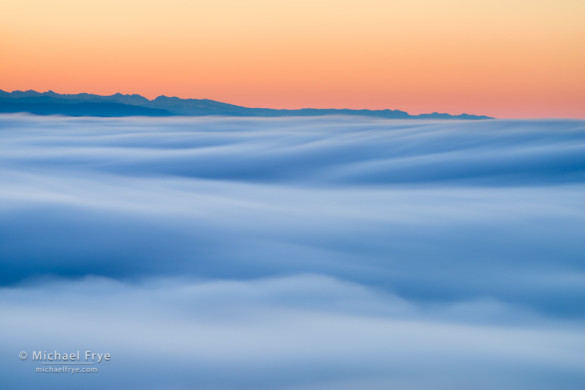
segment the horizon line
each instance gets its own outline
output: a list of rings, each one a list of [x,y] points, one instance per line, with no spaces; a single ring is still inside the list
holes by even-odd
[[[127,93],[117,92],[110,94],[102,94],[90,92],[62,93],[50,89],[41,92],[34,89],[22,89],[4,90],[0,88],[0,92],[4,92],[10,94],[17,92],[27,93],[32,92],[43,95],[48,95],[53,94],[63,96],[86,95],[90,95],[102,97],[127,96],[134,96],[143,98],[150,102],[154,102],[157,98],[166,98],[184,100],[207,101],[220,103],[237,107],[253,109],[265,109],[281,111],[320,110],[334,110],[365,111],[378,112],[385,111],[402,112],[411,116],[430,115],[434,114],[455,116],[462,115],[467,115],[481,117],[485,117],[489,119],[512,120],[537,120],[541,119],[546,120],[585,120],[585,117],[567,117],[557,116],[537,117],[533,116],[529,117],[514,117],[510,118],[493,116],[485,114],[471,114],[466,112],[454,113],[434,111],[432,112],[425,112],[417,114],[412,114],[408,111],[395,108],[372,108],[368,107],[352,108],[345,106],[331,106],[318,108],[307,106],[302,106],[299,108],[288,108],[264,106],[249,106],[227,102],[222,100],[218,100],[206,98],[183,97],[160,94],[153,98],[148,97],[138,93]]]
[[[166,98],[184,100],[192,100],[216,102],[237,107],[256,109],[266,109],[282,111],[315,110],[337,110],[360,111],[370,111],[374,112],[385,111],[401,112],[413,116],[438,114],[439,115],[461,116],[470,115],[468,116],[484,117],[487,119],[503,119],[483,114],[472,114],[462,111],[456,114],[436,111],[418,114],[410,114],[410,112],[401,109],[387,108],[383,108],[379,109],[366,107],[359,108],[339,107],[329,107],[317,108],[308,106],[304,106],[300,108],[282,108],[255,106],[248,106],[226,102],[227,101],[204,98],[184,98],[176,96],[170,96],[163,94],[158,95],[151,99],[143,95],[136,93],[127,93],[117,92],[108,95],[89,92],[65,93],[56,92],[51,89],[42,92],[32,89],[15,89],[11,91],[0,89],[0,92],[5,92],[11,94],[15,92],[20,92],[24,93],[31,92],[44,95],[66,95],[71,96],[84,94],[102,97],[127,96],[132,97],[132,96],[144,98],[150,102],[154,102],[157,98]],[[571,119],[569,118],[549,118],[552,119]]]

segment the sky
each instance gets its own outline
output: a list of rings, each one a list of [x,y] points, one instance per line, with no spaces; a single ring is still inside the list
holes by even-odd
[[[0,376],[5,389],[136,389],[153,390],[234,389],[273,390],[386,389],[513,390],[583,390],[585,381],[585,245],[585,120],[495,120],[477,121],[387,120],[359,117],[238,118],[234,117],[82,118],[13,114],[0,116]],[[97,365],[99,373],[71,375],[34,373],[40,362],[18,359],[19,352],[46,351],[68,352],[77,350],[111,354],[111,361]]]
[[[138,93],[150,98],[162,95],[190,98],[207,98],[245,106],[284,108],[316,107],[399,109],[415,114],[436,111],[456,114],[464,112],[506,118],[556,117],[585,118],[585,3],[580,0],[493,0],[489,1],[375,0],[282,0],[212,0],[99,0],[22,0],[4,2],[0,14],[0,90],[51,90],[61,93],[89,92],[99,94]]]

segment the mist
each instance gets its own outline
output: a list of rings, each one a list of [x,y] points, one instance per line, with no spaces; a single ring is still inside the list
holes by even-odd
[[[585,122],[576,120],[513,120],[459,121],[387,120],[355,117],[233,118],[221,117],[104,119],[0,115],[0,334],[2,376],[9,386],[168,389],[389,389],[581,389],[584,382],[585,327]],[[69,376],[34,373],[34,362],[18,360],[19,351],[88,349],[112,353],[113,359],[96,374]]]

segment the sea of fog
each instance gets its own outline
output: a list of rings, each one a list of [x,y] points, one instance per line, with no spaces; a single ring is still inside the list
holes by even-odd
[[[0,387],[8,389],[135,389],[148,390],[227,389],[582,390],[585,384],[585,120],[507,120],[461,121],[386,120],[355,117],[271,118],[74,118],[0,114]],[[35,352],[77,352],[111,353],[111,360],[92,365],[99,373],[35,373],[42,362],[31,355]]]

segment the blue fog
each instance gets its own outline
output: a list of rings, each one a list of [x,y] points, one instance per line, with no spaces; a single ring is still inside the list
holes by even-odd
[[[585,380],[585,120],[400,121],[353,117],[281,118],[147,118],[101,119],[0,115],[0,376],[7,389],[38,388],[131,389],[475,389],[584,389]],[[75,351],[79,349],[112,353],[112,361],[99,366],[99,374],[35,374],[36,362],[18,360],[19,351]]]

